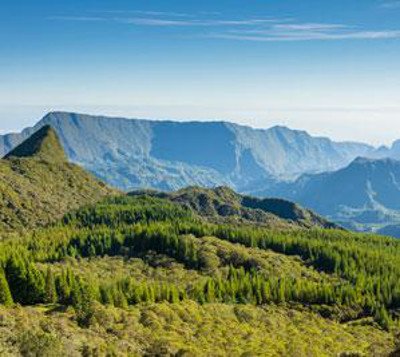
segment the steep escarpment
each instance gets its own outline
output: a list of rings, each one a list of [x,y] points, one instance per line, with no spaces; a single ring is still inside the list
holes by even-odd
[[[214,186],[227,185],[241,192],[253,192],[266,188],[277,180],[292,179],[304,173],[322,172],[343,167],[352,161],[355,157],[369,153],[373,148],[367,145],[354,143],[337,143],[325,138],[312,137],[305,132],[279,127],[261,130],[226,122],[188,122],[156,121],[95,116],[62,112],[54,112],[45,116],[35,127],[26,129],[21,133],[0,136],[0,154],[6,154],[42,126],[51,125],[57,133],[68,157],[72,161],[78,163],[112,185],[126,190],[136,188],[154,188],[166,190],[174,190],[191,185],[214,187]]]

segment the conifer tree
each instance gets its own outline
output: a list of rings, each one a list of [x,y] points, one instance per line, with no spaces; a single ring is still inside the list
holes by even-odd
[[[48,267],[46,275],[45,284],[44,302],[47,303],[56,303],[58,300],[54,276],[52,271],[50,267]]]
[[[72,290],[72,304],[75,310],[77,322],[82,327],[89,327],[92,322],[92,320],[94,313],[94,299],[92,291],[90,287],[80,279],[77,279]]]
[[[13,300],[9,286],[4,273],[1,269],[0,274],[0,304],[2,305],[9,306],[13,304]]]

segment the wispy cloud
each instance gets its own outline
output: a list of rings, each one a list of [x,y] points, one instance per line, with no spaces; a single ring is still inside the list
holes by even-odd
[[[260,36],[240,34],[235,34],[223,33],[210,35],[210,37],[223,39],[259,42],[287,42],[302,41],[325,40],[359,40],[366,39],[364,40],[383,39],[396,39],[400,38],[400,31],[361,31],[359,32],[353,32],[341,34],[307,33],[276,34],[269,34],[264,36]]]
[[[208,35],[215,38],[235,40],[267,42],[289,41],[338,40],[364,40],[391,39],[400,38],[400,30],[369,30],[359,29],[345,25],[340,24],[308,23],[300,24],[275,24],[266,29],[232,30],[222,33],[215,33]]]
[[[173,12],[158,11],[138,10],[97,10],[92,12],[102,14],[108,14],[129,15],[145,16],[166,17],[176,17],[180,18],[189,17],[193,17],[193,15],[185,13]]]
[[[115,15],[111,17],[107,16],[53,16],[48,19],[54,20],[75,21],[106,21],[117,22],[141,26],[170,27],[197,27],[220,26],[248,26],[265,25],[274,23],[287,21],[284,19],[262,18],[236,19],[219,19],[211,18],[205,19],[193,18],[189,15],[180,14],[178,15],[183,18],[177,18],[174,16],[166,16],[171,13],[162,12],[134,11],[136,13],[140,13],[147,16],[118,16],[118,14],[123,15],[122,12],[116,11],[108,11],[106,12]],[[125,11],[123,14],[128,15]]]
[[[296,24],[290,23],[288,24],[280,24],[274,25],[275,30],[276,29],[287,30],[301,30],[299,31],[313,30],[317,31],[326,30],[340,29],[347,28],[348,26],[340,24],[315,23],[306,23]]]
[[[263,25],[279,21],[278,20],[272,19],[255,19],[233,20],[220,20],[216,19],[204,20],[197,19],[189,20],[163,19],[157,18],[148,18],[137,17],[133,18],[118,18],[114,20],[130,24],[146,26],[156,26],[160,27],[165,26],[169,27],[173,26],[180,27],[196,27],[219,26],[246,26]]]
[[[198,35],[204,37],[227,40],[268,42],[313,41],[359,40],[400,39],[400,29],[370,29],[336,23],[307,23],[296,22],[292,19],[279,19],[271,17],[245,18],[225,18],[220,14],[211,15],[175,13],[155,11],[141,11],[137,10],[128,12],[116,10],[98,12],[99,16],[53,16],[51,20],[94,22],[102,21],[127,24],[134,26],[192,28],[190,34],[194,36]],[[387,6],[396,4],[400,6],[400,0],[384,4]],[[207,28],[207,35],[203,31],[196,33],[196,28]]]
[[[399,1],[393,0],[395,1],[384,1],[381,5],[382,8],[391,9],[400,9],[400,1]]]
[[[108,20],[102,17],[88,16],[52,16],[48,18],[49,20],[64,21],[74,21],[89,22],[104,21]]]

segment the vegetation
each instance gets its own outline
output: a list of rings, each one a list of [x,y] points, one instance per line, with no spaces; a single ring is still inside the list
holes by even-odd
[[[95,304],[92,324],[87,328],[80,328],[76,325],[74,312],[71,308],[64,311],[50,307],[30,307],[0,308],[0,355],[20,355],[59,356],[169,356],[294,356],[387,356],[396,346],[392,335],[364,322],[352,324],[342,324],[303,309],[281,305],[270,305],[259,307],[248,305],[206,304],[200,305],[189,301],[174,304],[166,303],[138,305],[123,309]]]
[[[213,189],[198,187],[190,187],[170,193],[159,192],[150,190],[134,191],[129,195],[140,195],[144,194],[162,198],[166,198],[173,202],[178,203],[207,219],[220,222],[222,218],[226,223],[255,223],[264,225],[270,227],[281,228],[293,226],[331,228],[337,228],[339,227],[311,211],[303,208],[294,203],[281,199],[261,199],[249,196],[241,195],[229,188],[224,186]]]
[[[223,311],[229,306],[229,311],[249,313],[254,324],[251,329],[262,328],[265,320],[257,320],[264,311],[271,311],[288,323],[290,315],[297,316],[302,325],[307,318],[319,324],[325,324],[336,331],[348,329],[351,337],[356,329],[364,337],[352,344],[354,351],[336,341],[330,345],[335,352],[355,351],[369,353],[373,351],[388,352],[395,348],[395,336],[398,324],[397,316],[400,300],[399,278],[400,272],[398,240],[350,233],[342,230],[300,229],[275,230],[251,224],[237,225],[205,221],[190,210],[167,199],[142,195],[107,198],[96,205],[86,207],[70,213],[53,226],[3,240],[0,251],[0,262],[4,272],[0,284],[2,301],[12,310],[11,304],[26,306],[59,306],[69,312],[62,313],[58,308],[53,316],[71,316],[78,328],[97,329],[99,314],[140,314],[163,306],[178,312],[186,306],[193,314],[213,308],[217,311],[212,324],[226,323]],[[151,346],[137,341],[136,349],[166,348],[177,353],[185,344],[183,337],[157,341],[154,334]],[[271,350],[271,355],[282,353],[295,353],[287,342]],[[172,320],[154,322],[147,328],[155,332],[152,324],[160,325],[167,331],[173,326]],[[298,344],[314,355],[318,355],[318,344],[311,347],[299,339]],[[244,354],[249,346],[244,339],[236,348]],[[100,334],[101,346],[112,337]],[[200,339],[193,346],[193,353],[199,354]],[[197,338],[209,338],[204,330]],[[80,331],[75,329],[73,333],[78,338]],[[35,314],[43,314],[36,307]],[[114,343],[121,343],[123,336]],[[212,345],[203,347],[205,352]],[[222,344],[218,353],[223,354]]]
[[[17,148],[0,166],[0,170],[15,170],[16,185],[5,184],[8,192],[14,189],[13,204],[21,200],[21,210],[5,203],[0,208],[6,227],[39,226],[35,229],[21,230],[3,235],[0,241],[0,354],[30,356],[226,356],[278,356],[346,356],[350,355],[393,356],[400,352],[400,241],[384,237],[351,233],[334,227],[317,216],[285,201],[259,200],[239,195],[225,188],[210,190],[191,188],[172,194],[148,192],[106,197],[94,204],[101,196],[114,193],[77,167],[65,162],[61,156],[52,159],[49,150],[56,154],[62,150],[51,129],[45,129],[30,145]],[[33,191],[41,197],[34,206]],[[87,178],[87,185],[81,186],[83,177]],[[86,206],[70,210],[86,201]],[[24,196],[27,191],[31,197],[31,201]],[[34,209],[26,209],[30,201]]]
[[[44,127],[34,136],[10,153],[6,158],[0,161],[0,230],[10,231],[43,226],[61,217],[71,209],[75,209],[82,205],[96,202],[106,195],[117,193],[76,165],[67,162],[63,151],[54,131],[48,127]]]

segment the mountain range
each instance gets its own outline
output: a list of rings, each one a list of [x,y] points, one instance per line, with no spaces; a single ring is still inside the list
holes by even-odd
[[[7,231],[44,226],[57,220],[70,211],[88,204],[98,202],[102,197],[122,194],[100,181],[80,167],[69,162],[56,133],[50,126],[44,126],[6,155],[0,162],[0,194],[2,198],[0,205],[0,228]],[[132,191],[131,196],[144,195],[163,198],[192,210],[196,214],[219,221],[228,218],[238,222],[262,224],[269,227],[279,227],[283,228],[306,227],[336,228],[336,226],[318,215],[291,202],[281,199],[260,199],[249,196],[243,196],[226,187],[211,189],[196,187],[189,187],[178,191],[169,193],[152,191]]]
[[[312,175],[304,175],[295,181],[287,183],[280,183],[263,192],[259,192],[259,195],[267,195],[271,194],[293,200],[307,207],[348,228],[359,230],[388,232],[385,226],[400,222],[400,161],[392,159],[379,159],[357,158],[351,164],[344,168],[336,171]]]
[[[212,187],[227,186],[239,192],[264,197],[276,197],[294,201],[347,228],[386,233],[400,231],[396,225],[400,223],[399,162],[395,161],[400,157],[400,141],[396,141],[391,147],[374,147],[363,143],[345,142],[336,142],[326,138],[314,137],[303,131],[294,130],[281,126],[276,126],[269,129],[256,129],[227,122],[180,122],[117,118],[62,112],[51,112],[34,126],[17,133],[0,136],[0,155],[4,156],[42,127],[51,126],[58,136],[69,160],[83,167],[108,184],[122,190],[129,191],[148,188],[165,191],[173,191],[189,186]]]
[[[34,132],[45,125],[50,125],[55,129],[70,160],[81,165],[115,187],[125,190],[140,188],[154,188],[166,190],[173,190],[191,185],[208,186],[228,185],[241,192],[250,192],[263,188],[273,181],[293,179],[305,173],[314,173],[334,170],[345,166],[358,156],[363,156],[373,152],[374,148],[366,144],[352,143],[338,143],[325,138],[313,137],[303,131],[298,131],[279,126],[264,130],[257,129],[226,122],[187,122],[155,121],[92,116],[73,113],[54,112],[47,115],[32,128],[27,128],[20,133],[0,136],[0,155],[5,155]]]

